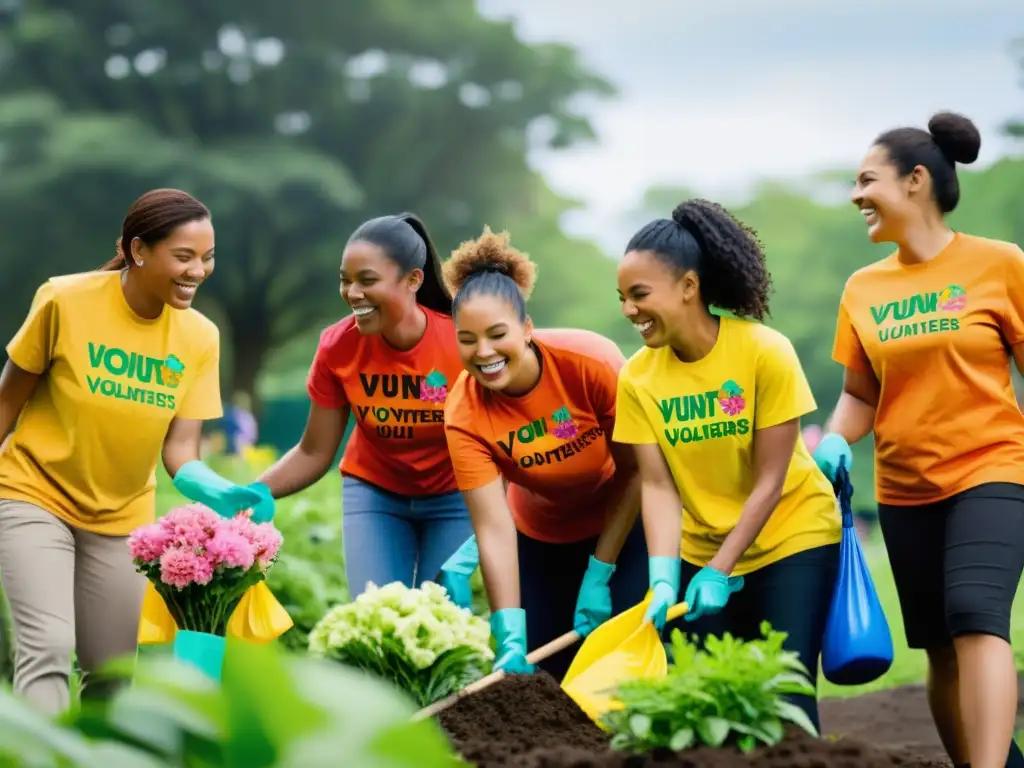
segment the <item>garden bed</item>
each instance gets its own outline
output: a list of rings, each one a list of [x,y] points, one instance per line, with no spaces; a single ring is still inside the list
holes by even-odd
[[[932,723],[921,686],[909,686],[849,699],[824,700],[821,705],[824,739],[815,739],[794,728],[782,743],[743,755],[738,750],[701,748],[676,754],[664,752],[635,757],[610,750],[607,737],[583,713],[550,676],[541,673],[531,676],[513,676],[457,703],[439,716],[440,723],[463,759],[479,768],[641,768],[648,766],[692,768],[949,768]]]

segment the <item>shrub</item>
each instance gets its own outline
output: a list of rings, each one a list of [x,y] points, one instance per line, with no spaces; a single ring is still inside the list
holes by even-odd
[[[787,634],[773,631],[766,621],[761,626],[763,639],[745,642],[726,634],[721,637],[707,636],[703,651],[676,629],[671,638],[673,661],[665,677],[633,679],[617,686],[615,696],[624,708],[606,713],[603,720],[613,734],[612,748],[640,752],[665,747],[678,752],[700,743],[716,747],[733,741],[745,753],[761,743],[774,745],[783,739],[785,722],[793,722],[816,736],[816,729],[803,711],[783,698],[788,694],[815,694],[807,672],[796,653],[782,649]]]
[[[443,588],[431,581],[416,589],[394,582],[381,588],[371,584],[355,601],[332,608],[316,626],[310,636],[310,652],[372,673],[394,683],[404,690],[422,707],[455,692],[487,672],[493,658],[488,621],[452,604]]]

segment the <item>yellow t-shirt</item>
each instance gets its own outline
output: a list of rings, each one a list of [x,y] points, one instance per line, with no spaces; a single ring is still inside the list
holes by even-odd
[[[679,361],[670,347],[640,349],[625,365],[619,375],[614,440],[625,444],[659,444],[674,478],[683,506],[681,556],[689,563],[706,566],[736,524],[756,479],[752,468],[755,431],[774,426],[814,411],[817,407],[792,344],[782,334],[762,324],[722,316],[717,343],[708,355],[692,364]],[[733,573],[740,576],[807,549],[838,542],[841,537],[841,518],[831,484],[814,463],[802,440],[798,439],[779,503],[757,538],[738,563]]]
[[[111,535],[126,535],[155,516],[155,471],[169,426],[174,417],[208,420],[222,415],[219,381],[219,332],[214,324],[197,311],[166,308],[158,319],[148,320],[136,316],[123,297],[120,272],[93,272],[52,278],[38,289],[25,322],[6,348],[11,361],[23,370],[42,375],[0,455],[0,498],[28,501],[48,510],[80,529]]]

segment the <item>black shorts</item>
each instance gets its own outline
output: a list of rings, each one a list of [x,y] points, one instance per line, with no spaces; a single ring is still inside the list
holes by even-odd
[[[1010,640],[1011,609],[1024,566],[1024,486],[1010,483],[986,483],[937,503],[913,507],[879,504],[879,521],[898,593],[908,647],[918,649],[947,648],[956,636],[967,634],[987,634]]]

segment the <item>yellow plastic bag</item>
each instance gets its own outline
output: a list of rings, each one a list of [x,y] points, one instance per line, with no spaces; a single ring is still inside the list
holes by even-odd
[[[244,594],[228,622],[227,635],[258,644],[265,644],[281,636],[293,626],[293,621],[264,582],[259,582]],[[139,625],[138,640],[139,644],[160,644],[173,642],[178,627],[162,599],[151,582],[147,586]]]

